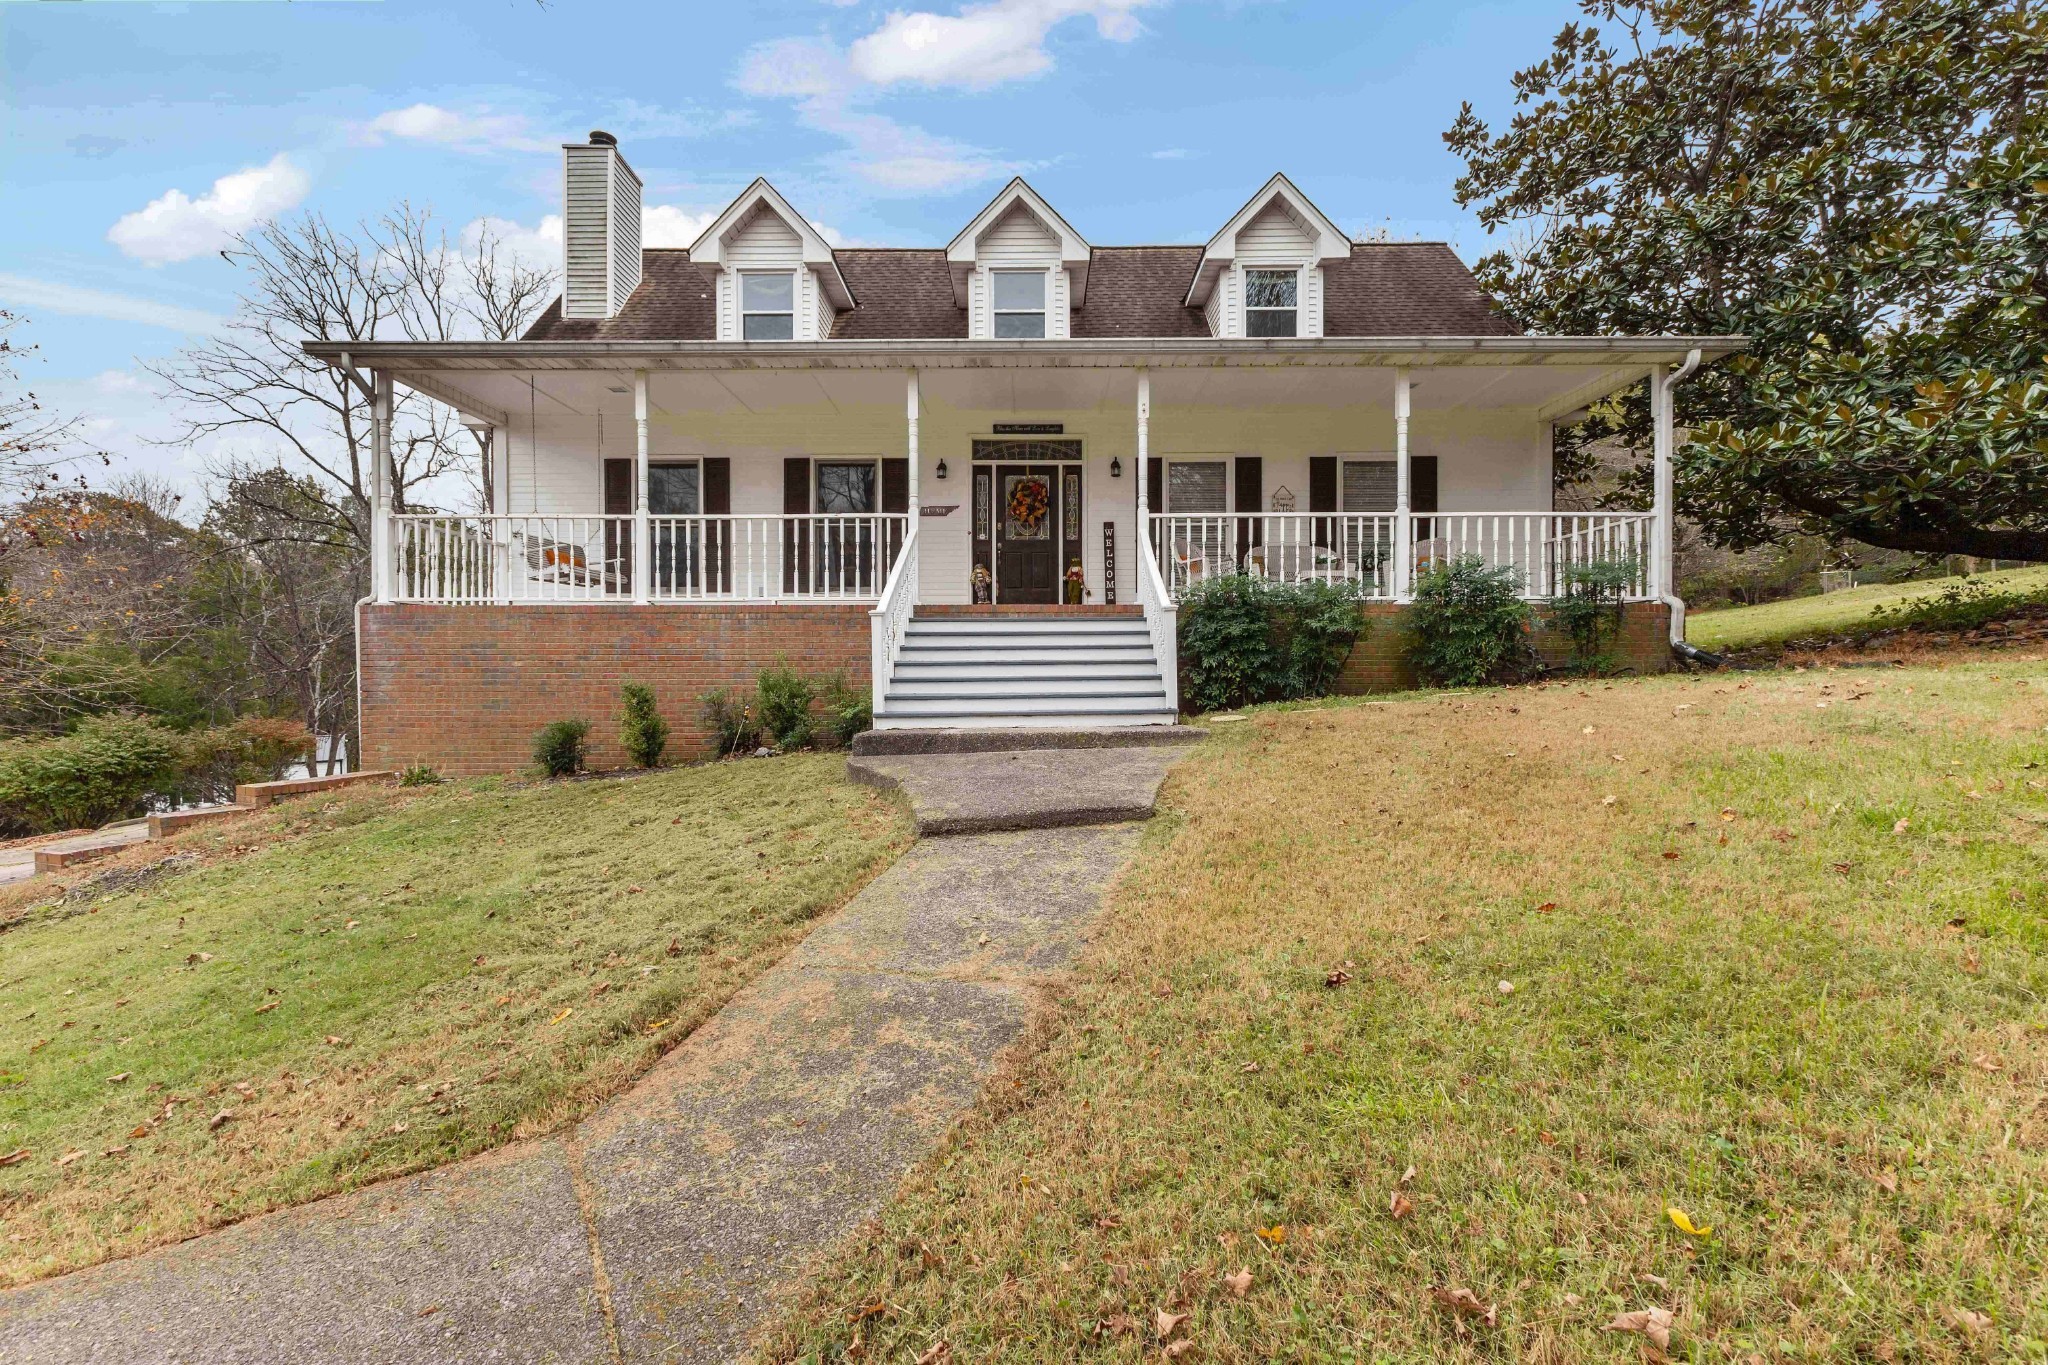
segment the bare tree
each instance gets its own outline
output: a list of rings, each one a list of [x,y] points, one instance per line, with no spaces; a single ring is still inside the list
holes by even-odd
[[[24,320],[17,314],[0,307],[0,501],[43,495],[62,479],[61,468],[77,457],[69,449],[75,436],[76,420],[60,417],[46,410],[33,392],[19,388],[19,363],[37,348],[18,343],[13,335]]]

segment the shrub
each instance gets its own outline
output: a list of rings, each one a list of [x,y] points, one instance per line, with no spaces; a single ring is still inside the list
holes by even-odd
[[[170,790],[160,793],[195,802],[223,802],[231,800],[237,784],[281,780],[294,764],[309,761],[317,750],[317,738],[301,723],[285,718],[253,716],[240,718],[226,726],[179,735],[181,775]]]
[[[1570,638],[1573,664],[1592,672],[1607,672],[1613,664],[1607,647],[1619,633],[1623,621],[1623,595],[1637,582],[1641,569],[1634,559],[1601,560],[1568,566],[1563,573],[1564,593],[1550,605],[1550,618]]]
[[[620,732],[621,745],[637,767],[651,768],[658,764],[665,749],[669,735],[669,727],[657,711],[655,698],[651,689],[642,684],[628,683],[621,687],[623,710]]]
[[[399,786],[404,787],[421,787],[441,784],[443,780],[437,769],[425,764],[413,764],[402,769],[399,776]]]
[[[705,695],[701,704],[701,716],[706,729],[712,734],[718,752],[722,757],[750,751],[759,746],[761,727],[750,696],[721,689]]]
[[[1876,605],[1871,612],[1871,631],[1913,628],[1928,631],[1964,631],[1977,629],[1990,622],[2048,603],[2048,592],[2000,590],[1979,578],[1968,578],[1945,586],[1934,596]]]
[[[756,689],[757,712],[761,723],[775,740],[778,747],[786,750],[799,749],[809,745],[813,737],[815,724],[812,713],[814,690],[810,682],[799,675],[785,660],[759,674]]]
[[[591,723],[581,719],[552,721],[538,733],[534,742],[533,755],[536,764],[546,776],[555,777],[573,775],[582,769],[586,754],[586,742]]]
[[[833,674],[826,679],[819,690],[825,714],[826,729],[834,743],[840,747],[849,747],[857,735],[873,728],[871,692],[867,689],[848,686],[842,674]]]
[[[0,825],[32,834],[95,825],[145,813],[149,796],[176,789],[182,776],[184,755],[179,736],[147,720],[123,715],[86,718],[70,735],[38,741],[21,741],[0,750]]]
[[[1413,638],[1411,659],[1424,681],[1441,686],[1470,686],[1513,678],[1527,671],[1532,656],[1527,636],[1530,608],[1519,598],[1516,571],[1506,567],[1489,569],[1478,556],[1464,556],[1417,577],[1408,625]]]
[[[1367,628],[1362,602],[1354,586],[1319,583],[1277,584],[1251,575],[1223,575],[1197,583],[1184,595],[1179,612],[1182,693],[1190,708],[1199,711],[1222,710],[1258,701],[1295,699],[1325,695],[1357,640]]]

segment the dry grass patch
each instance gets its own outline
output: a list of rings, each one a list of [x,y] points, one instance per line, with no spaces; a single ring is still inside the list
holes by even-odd
[[[0,927],[0,1155],[28,1153],[0,1171],[0,1282],[20,1282],[182,1237],[249,1214],[429,1166],[561,1125],[628,1082],[907,846],[908,824],[895,805],[843,780],[836,757],[808,756],[680,770],[621,780],[514,786],[488,780],[426,791],[337,792],[123,855],[53,903],[48,888],[12,888],[13,916]],[[197,858],[151,873],[166,853]]]
[[[2048,673],[1977,667],[1935,672],[1784,674],[1565,685],[1266,712],[1216,733],[1168,782],[1172,813],[1156,824],[1042,1050],[994,1088],[995,1105],[914,1176],[875,1230],[828,1268],[812,1298],[764,1346],[770,1360],[908,1359],[947,1341],[952,1360],[1187,1359],[1247,1361],[1962,1360],[2040,1356],[2048,1329],[2042,1198],[2048,1175],[2048,883]]]

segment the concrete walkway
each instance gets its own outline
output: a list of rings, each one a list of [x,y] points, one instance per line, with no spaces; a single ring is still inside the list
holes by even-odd
[[[260,1218],[169,1248],[0,1295],[0,1359],[44,1362],[703,1362],[732,1360],[813,1260],[875,1211],[978,1093],[999,1053],[1023,1031],[1035,991],[1070,964],[1109,881],[1135,848],[1133,824],[1032,828],[923,841],[624,1094],[569,1132],[321,1203]],[[915,807],[956,812],[965,801],[984,828],[1003,819],[999,807],[961,795],[976,784],[1018,794],[1011,820],[1042,824],[1048,784],[1084,794],[1090,809],[1146,815],[1175,749],[919,756],[963,761],[895,771]]]

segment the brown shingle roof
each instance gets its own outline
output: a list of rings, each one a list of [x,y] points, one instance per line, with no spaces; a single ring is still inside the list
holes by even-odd
[[[1456,254],[1444,243],[1353,243],[1349,260],[1325,267],[1324,334],[1331,337],[1517,335],[1521,330],[1500,313]]]
[[[1515,335],[1520,330],[1499,312],[1452,250],[1442,243],[1353,244],[1349,260],[1325,267],[1324,334],[1333,337],[1441,335]],[[1204,248],[1196,246],[1095,247],[1091,258],[1086,305],[1071,312],[1071,334],[1078,338],[1200,338],[1209,335],[1201,311],[1182,305]],[[967,315],[956,303],[943,250],[855,248],[835,251],[835,259],[859,306],[838,315],[832,333],[834,340],[965,339]],[[643,253],[643,279],[617,317],[606,321],[561,319],[558,299],[529,327],[525,340],[712,340],[716,337],[714,275],[678,249],[649,249]]]
[[[1201,311],[1182,304],[1204,251],[1201,246],[1142,246],[1138,247],[1098,247],[1091,252],[1085,305],[1071,313],[1071,334],[1076,338],[1101,337],[1119,338],[1208,337],[1209,329]]]
[[[889,249],[851,248],[834,250],[834,257],[858,307],[838,314],[831,333],[834,339],[870,340],[920,338],[963,339],[968,335],[966,311],[956,305],[946,253],[939,249]]]

